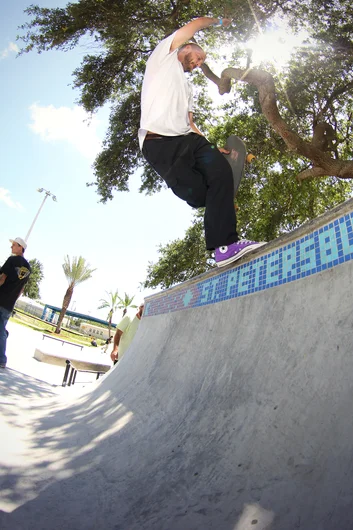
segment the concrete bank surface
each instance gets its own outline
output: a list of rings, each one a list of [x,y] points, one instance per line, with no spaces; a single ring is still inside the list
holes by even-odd
[[[0,373],[2,431],[0,457],[0,526],[2,530],[90,529],[119,530],[353,530],[353,425],[351,412],[353,399],[353,326],[352,303],[353,279],[353,201],[349,201],[296,231],[265,246],[227,268],[214,271],[147,299],[145,315],[132,345],[122,361],[98,382],[93,382],[78,393],[56,395],[52,386],[10,369]]]

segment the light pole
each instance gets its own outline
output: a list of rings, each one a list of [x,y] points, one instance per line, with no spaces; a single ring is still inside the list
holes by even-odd
[[[44,188],[40,188],[36,190],[41,193],[44,191],[45,192],[45,196],[42,202],[34,219],[27,234],[25,238],[26,243],[27,242],[33,228],[42,209],[45,202],[49,196],[51,196],[53,201],[57,202],[57,200],[56,196],[51,193],[50,191],[44,189]]]

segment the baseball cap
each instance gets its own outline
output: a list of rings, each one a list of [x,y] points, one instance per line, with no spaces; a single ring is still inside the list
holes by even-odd
[[[8,240],[12,243],[15,242],[21,246],[25,249],[27,248],[27,244],[22,238],[18,237],[14,239],[12,239]]]

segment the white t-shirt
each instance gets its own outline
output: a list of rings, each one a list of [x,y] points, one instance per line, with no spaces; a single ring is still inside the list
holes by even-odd
[[[192,132],[189,121],[188,112],[192,112],[192,88],[185,75],[182,65],[177,57],[178,49],[170,52],[170,47],[174,38],[174,33],[159,43],[147,61],[141,96],[141,120],[139,132],[139,141],[141,150],[147,131],[167,136],[185,135]]]

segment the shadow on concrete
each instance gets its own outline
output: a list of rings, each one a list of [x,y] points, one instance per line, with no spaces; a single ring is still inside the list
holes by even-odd
[[[57,394],[54,389],[56,385],[51,385],[45,382],[27,375],[25,375],[20,372],[10,368],[0,371],[0,392],[1,396],[6,396],[7,398],[14,399],[17,397],[29,398],[36,397],[34,398],[51,397]]]

